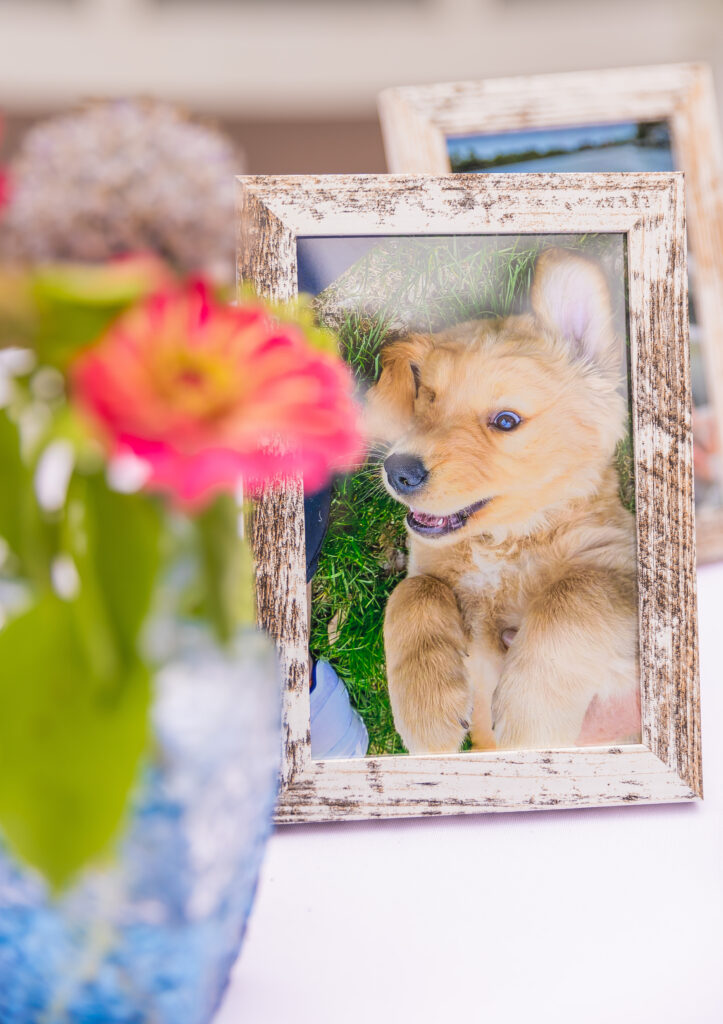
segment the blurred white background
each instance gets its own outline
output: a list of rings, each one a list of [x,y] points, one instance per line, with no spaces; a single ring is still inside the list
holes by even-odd
[[[9,119],[8,149],[28,121],[86,97],[141,93],[182,102],[190,109],[219,118],[246,148],[251,172],[383,171],[381,141],[375,117],[375,96],[381,88],[391,85],[674,61],[705,60],[713,65],[723,108],[723,3],[719,0],[319,0],[0,0],[0,107]]]

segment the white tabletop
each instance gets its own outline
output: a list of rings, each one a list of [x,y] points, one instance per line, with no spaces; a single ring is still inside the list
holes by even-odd
[[[245,945],[216,1024],[449,1024],[453,1021],[498,1024],[608,1024],[722,1024],[723,1008],[723,564],[699,571],[705,801],[701,804],[480,816],[455,819],[285,827],[272,836]]]

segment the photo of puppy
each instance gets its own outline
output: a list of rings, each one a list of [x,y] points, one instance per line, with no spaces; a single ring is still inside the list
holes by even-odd
[[[387,679],[395,728],[411,754],[459,751],[469,735],[474,750],[566,747],[581,743],[639,740],[635,516],[622,503],[614,453],[628,430],[628,408],[621,389],[621,341],[614,328],[609,288],[602,268],[585,254],[547,247],[537,256],[529,290],[529,312],[465,321],[435,332],[412,333],[387,343],[380,352],[381,375],[366,397],[369,433],[386,446],[381,473],[385,489],[406,508],[408,558],[406,578],[397,583],[386,604],[383,629]],[[594,723],[595,708],[608,710]]]

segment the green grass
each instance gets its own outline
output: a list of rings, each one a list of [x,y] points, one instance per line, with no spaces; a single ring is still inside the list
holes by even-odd
[[[405,573],[400,554],[405,544],[404,509],[381,490],[377,463],[370,462],[338,486],[332,499],[330,526],[313,586],[313,607],[311,649],[315,657],[332,661],[348,688],[354,705],[362,714],[370,734],[372,754],[399,754],[404,749],[394,729],[386,686],[382,630],[384,610],[388,596]]]
[[[433,331],[470,318],[508,315],[524,307],[543,238],[501,237],[486,240],[464,237],[385,239],[317,299],[321,321],[338,331],[342,354],[361,383],[370,383],[378,379],[380,351],[386,341],[410,329]],[[353,703],[362,715],[370,735],[370,755],[404,753],[403,743],[394,728],[384,669],[383,620],[387,597],[405,574],[405,508],[388,496],[381,485],[378,455],[372,454],[367,464],[334,487],[329,528],[313,583],[311,646],[313,656],[331,661],[347,686]],[[613,274],[623,270],[620,258],[613,253],[613,236],[565,236],[555,240],[547,236],[543,245],[560,244],[606,261]],[[623,502],[632,508],[632,449],[628,440],[619,446],[617,458]],[[624,306],[623,293],[617,301]]]

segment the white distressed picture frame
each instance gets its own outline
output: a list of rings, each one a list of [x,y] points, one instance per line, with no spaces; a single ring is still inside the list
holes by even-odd
[[[264,494],[254,517],[259,619],[277,641],[284,680],[282,789],[277,814],[279,822],[319,821],[686,801],[702,795],[692,480],[691,404],[687,344],[687,292],[683,175],[675,174],[516,175],[239,177],[239,285],[252,284],[262,295],[279,300],[291,299],[297,292],[296,239],[301,236],[496,234],[624,233],[627,243],[633,428],[636,484],[642,743],[619,746],[313,761],[310,748],[308,646],[302,490],[300,484]]]

